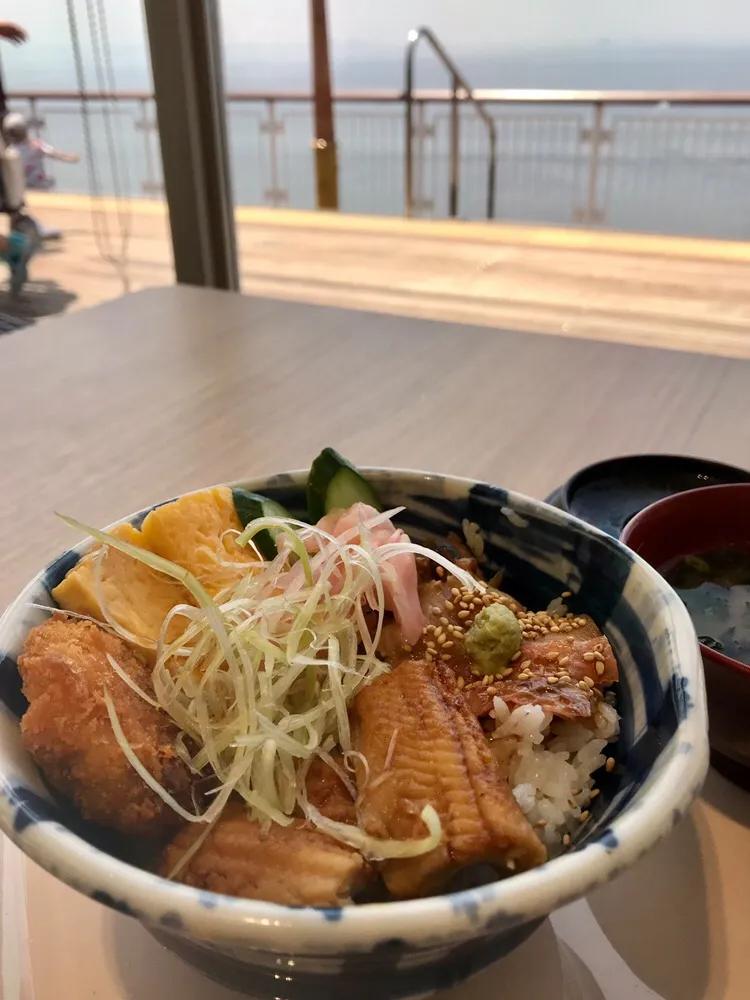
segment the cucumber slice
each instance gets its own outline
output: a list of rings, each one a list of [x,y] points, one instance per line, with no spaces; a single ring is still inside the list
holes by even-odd
[[[235,509],[244,528],[249,522],[261,517],[290,517],[288,511],[279,503],[269,498],[238,488],[232,490]],[[270,560],[274,559],[277,554],[276,542],[280,529],[274,528],[267,528],[255,535],[253,541],[265,559]]]
[[[311,523],[315,523],[326,513],[336,508],[347,508],[357,502],[365,503],[380,510],[381,504],[377,493],[356,468],[332,448],[325,448],[312,464],[307,485],[308,516]]]

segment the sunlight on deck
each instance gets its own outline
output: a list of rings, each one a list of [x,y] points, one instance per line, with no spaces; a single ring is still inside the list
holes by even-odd
[[[698,351],[736,357],[750,357],[750,244],[745,243],[520,225],[415,220],[240,207],[237,212],[242,287],[245,293],[411,316],[569,336]],[[127,292],[174,281],[166,212],[161,202],[134,201],[118,208],[110,198],[94,203],[86,196],[35,193],[29,197],[30,210],[44,225],[62,229],[63,239],[49,244],[31,264],[31,281],[21,303],[13,303],[0,291],[0,313],[37,317],[97,304]],[[121,225],[130,225],[123,268],[106,259],[123,257]]]

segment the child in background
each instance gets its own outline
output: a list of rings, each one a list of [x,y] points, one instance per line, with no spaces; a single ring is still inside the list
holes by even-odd
[[[27,122],[20,113],[9,113],[3,122],[2,127],[6,142],[16,148],[22,160],[25,172],[27,190],[49,190],[54,186],[55,180],[47,175],[45,167],[45,159],[47,158],[66,163],[77,163],[79,159],[78,155],[61,152],[42,140],[29,138]]]
[[[20,113],[8,113],[2,123],[2,133],[7,144],[18,152],[23,165],[27,190],[50,190],[55,185],[55,180],[47,174],[45,167],[45,159],[51,159],[66,163],[78,163],[79,155],[63,153],[44,141],[30,138],[27,123]],[[42,239],[58,239],[62,236],[60,230],[48,228],[38,223],[37,228]]]

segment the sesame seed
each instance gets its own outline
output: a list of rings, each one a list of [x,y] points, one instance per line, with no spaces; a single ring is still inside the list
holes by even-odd
[[[487,693],[492,696],[494,697],[497,693],[497,689],[493,686],[489,686],[488,689]]]
[[[445,641],[440,644],[443,646],[443,649],[448,649],[453,647],[454,645],[453,641],[449,640],[450,641]],[[440,642],[440,640],[437,641]]]
[[[520,668],[523,672],[524,671],[531,667],[532,663],[531,659],[526,659],[521,663]]]
[[[552,625],[549,630],[552,633],[559,633],[561,628],[557,625]]]
[[[566,666],[569,662],[570,657],[566,655],[561,657],[560,656],[559,662],[558,660],[560,666],[562,667]]]
[[[615,760],[611,757],[607,757],[605,764],[605,770],[611,773],[615,766]]]
[[[413,648],[411,644],[407,643],[404,643],[404,650],[408,652],[411,652]]]
[[[513,668],[509,667],[502,671],[502,677],[504,678],[510,676],[513,672]]]
[[[562,842],[565,846],[569,846],[571,842],[570,834],[565,833],[562,838]]]
[[[596,669],[597,675],[601,676],[605,673],[605,668],[604,663],[600,662],[596,662]]]
[[[521,655],[521,651],[519,650],[511,657],[510,662],[514,662],[518,659],[519,659]]]
[[[441,654],[440,659],[445,662],[449,661],[451,658],[451,654],[448,654],[445,653]]]
[[[468,610],[469,606],[467,602],[462,600],[459,604],[460,608],[467,610]]]
[[[558,678],[555,676],[547,676],[546,679],[547,683],[553,685],[558,683]]]
[[[564,591],[561,595],[562,598],[568,598],[572,596],[572,592],[568,591]]]
[[[566,674],[563,674],[559,675],[559,681],[562,683],[570,683],[571,679],[570,675]]]
[[[565,624],[560,627],[560,631],[563,633],[569,634],[573,631],[572,626],[568,624]]]
[[[545,635],[549,634],[549,630],[545,627],[542,627],[538,630],[541,635]]]
[[[446,642],[446,637],[442,632],[439,634],[436,633],[436,638],[438,645],[443,646]]]
[[[588,676],[584,678],[587,684],[590,689],[595,687],[595,682],[592,678]]]
[[[436,570],[437,576],[442,579],[445,575],[445,570],[442,566],[438,566]]]
[[[443,630],[442,626],[437,626],[434,631],[435,638],[437,639],[444,634],[444,630]]]
[[[587,652],[583,654],[583,660],[586,662],[592,662],[596,659],[595,658],[594,654],[591,652]]]
[[[558,660],[559,652],[551,651],[546,654],[546,659],[551,662]]]
[[[451,601],[446,600],[444,604],[444,608],[451,613],[454,609],[454,605]]]
[[[581,823],[585,823],[588,819],[590,817],[590,813],[589,810],[583,810],[579,818]]]
[[[451,588],[451,593],[453,597],[459,598],[461,595],[461,591],[458,587],[455,587]]]
[[[441,625],[446,626],[449,624],[449,620],[445,617],[440,617],[439,621]]]
[[[602,663],[606,662],[604,657],[600,652],[596,651],[595,651],[593,655],[596,661]]]
[[[439,615],[440,613],[440,608],[436,606],[432,606],[430,609],[430,613],[435,615]]]
[[[468,610],[461,610],[463,611],[459,611],[457,616],[459,620],[464,620],[469,617],[470,613]]]
[[[490,676],[489,674],[485,674],[482,679],[482,683],[484,686],[488,686],[490,682]]]
[[[459,690],[463,689],[465,685],[465,678],[463,677],[459,677],[457,681],[457,686]]]
[[[436,646],[434,642],[430,641],[429,640],[426,644],[426,646],[428,651],[433,651],[433,653],[436,649]]]
[[[584,691],[588,691],[588,686],[585,682],[584,680],[581,680],[577,682],[577,686],[582,690]]]
[[[595,788],[591,790],[589,798],[592,800],[597,797],[600,793],[600,789],[596,788]]]

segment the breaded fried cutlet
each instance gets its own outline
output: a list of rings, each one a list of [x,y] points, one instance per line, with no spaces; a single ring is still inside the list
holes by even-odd
[[[149,671],[122,640],[89,621],[68,619],[58,614],[30,632],[18,662],[29,707],[21,722],[22,742],[53,787],[72,799],[85,818],[128,834],[157,835],[176,827],[180,818],[144,781],[128,761],[115,737],[104,698],[106,686],[127,740],[148,772],[179,800],[190,803],[191,775],[173,747],[178,731],[166,714],[147,703],[119,677],[108,661],[108,653],[145,693],[153,694]]]
[[[247,807],[238,802],[230,803],[198,851],[175,876],[176,880],[195,887],[218,893],[294,906],[336,907],[350,903],[354,895],[369,884],[375,876],[372,868],[356,850],[336,841],[297,818],[287,827],[272,823],[267,831],[249,817]],[[158,872],[167,877],[205,829],[199,824],[187,824],[166,848]]]

